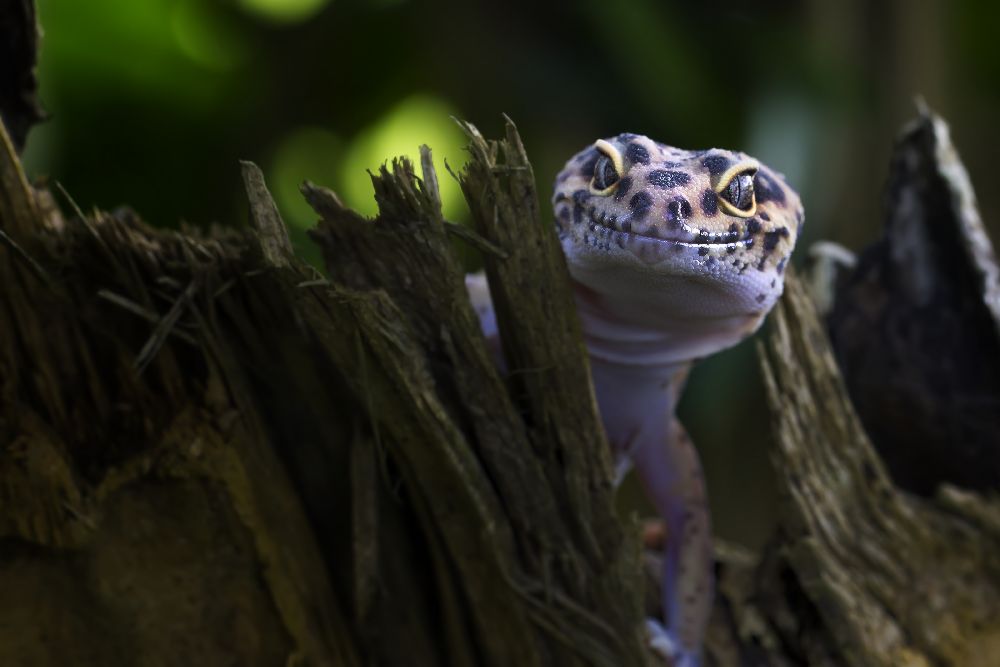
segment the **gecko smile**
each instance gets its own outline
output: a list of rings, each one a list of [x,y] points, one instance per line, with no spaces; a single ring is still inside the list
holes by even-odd
[[[645,233],[632,230],[631,221],[627,219],[619,220],[615,215],[609,216],[597,211],[595,206],[586,211],[590,221],[589,231],[595,234],[610,235],[611,240],[624,249],[627,240],[634,239],[659,243],[680,248],[705,248],[733,253],[739,248],[751,248],[755,239],[747,231],[741,239],[738,231],[730,230],[723,233],[708,232],[700,230],[691,230],[686,224],[681,228],[688,238],[665,236],[661,236],[658,227],[646,225]]]

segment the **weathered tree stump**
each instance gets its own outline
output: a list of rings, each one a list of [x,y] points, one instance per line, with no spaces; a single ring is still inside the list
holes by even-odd
[[[472,159],[459,178],[475,222],[474,231],[443,221],[429,149],[423,149],[421,177],[402,159],[372,178],[381,213],[370,221],[345,208],[332,192],[308,183],[302,191],[321,219],[311,236],[324,252],[326,277],[294,258],[281,218],[255,165],[242,165],[253,229],[154,231],[129,210],[85,213],[24,178],[11,137],[0,123],[0,665],[636,665],[652,663],[642,633],[643,606],[657,613],[656,587],[644,586],[636,521],[615,516],[610,471],[565,268],[548,216],[540,212],[531,166],[512,123],[502,141],[488,142],[466,123]],[[761,357],[776,429],[775,462],[783,495],[781,526],[762,558],[719,545],[719,594],[707,650],[708,665],[951,666],[1000,665],[1000,505],[991,468],[1000,444],[972,428],[972,460],[987,467],[966,479],[947,466],[915,496],[898,488],[910,421],[882,419],[873,405],[888,405],[895,418],[934,396],[936,377],[961,384],[962,368],[974,367],[975,404],[958,411],[958,429],[996,403],[997,271],[942,123],[926,114],[901,143],[890,191],[921,215],[892,217],[891,235],[933,240],[946,223],[969,234],[937,265],[934,284],[910,284],[889,241],[846,280],[829,326],[848,374],[845,384],[812,303],[795,276],[790,276]],[[874,322],[891,335],[901,317],[917,328],[936,316],[949,325],[913,342],[975,340],[980,357],[933,355],[917,344],[921,383],[875,403],[866,398],[892,389],[891,363],[866,374],[865,355],[904,364],[912,352],[877,348],[893,336],[856,336]],[[451,244],[456,238],[483,252],[509,372],[498,371],[480,333]],[[36,116],[33,77],[14,79],[21,107],[0,97],[0,114],[21,123],[19,141]],[[953,459],[949,440],[921,438],[921,474]],[[879,426],[876,451],[861,423]],[[904,245],[934,254],[947,244]]]
[[[637,537],[615,517],[608,456],[589,388],[589,373],[557,240],[539,214],[533,175],[512,124],[506,140],[491,144],[468,125],[473,159],[461,178],[478,219],[478,231],[457,230],[441,218],[434,168],[425,149],[422,180],[403,159],[373,179],[381,213],[373,222],[344,209],[330,191],[307,184],[303,190],[322,218],[313,236],[329,261],[327,280],[292,256],[283,224],[255,166],[243,166],[255,229],[250,232],[176,233],[149,229],[129,212],[63,218],[47,192],[27,185],[8,141],[2,154],[0,336],[4,438],[0,458],[0,589],[7,591],[0,615],[0,663],[273,664],[299,655],[307,664],[642,664],[641,575]],[[462,270],[450,250],[449,229],[485,248],[498,299],[518,294],[518,308],[498,308],[507,354],[523,370],[503,379],[492,361],[465,293]],[[42,639],[60,631],[72,636],[51,642]]]
[[[979,220],[971,188],[943,121],[925,111],[900,137],[891,169],[886,237],[864,255],[856,270],[845,278],[829,322],[854,374],[845,385],[816,309],[797,278],[790,276],[761,357],[776,433],[775,462],[782,494],[780,529],[761,560],[723,558],[718,613],[714,625],[719,665],[791,665],[881,667],[1000,666],[1000,498],[954,485],[956,466],[934,463],[953,456],[981,467],[960,477],[978,488],[1000,485],[996,465],[1000,433],[987,437],[992,420],[955,424],[982,412],[981,403],[949,415],[933,412],[946,422],[920,434],[920,448],[912,450],[914,427],[927,419],[925,398],[965,388],[979,400],[997,404],[997,342],[1000,284],[992,249]],[[854,384],[866,422],[877,422],[881,441],[877,451],[864,431],[846,387]],[[929,497],[914,496],[898,487],[893,475],[912,485],[917,470]],[[955,347],[930,350],[930,343],[945,338]],[[924,379],[893,393],[905,377]],[[967,359],[971,351],[981,351],[977,366]],[[904,374],[891,370],[909,362]],[[883,395],[872,397],[880,383]],[[909,421],[898,406],[910,411]]]

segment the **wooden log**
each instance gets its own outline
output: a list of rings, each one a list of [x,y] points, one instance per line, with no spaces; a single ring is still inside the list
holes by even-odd
[[[525,342],[510,334],[510,350],[533,364],[520,380],[506,381],[494,366],[465,293],[462,271],[450,248],[452,226],[442,220],[430,152],[425,148],[422,179],[404,159],[373,178],[381,214],[364,220],[319,186],[303,187],[322,219],[313,235],[330,265],[326,279],[291,255],[283,224],[256,166],[243,165],[254,228],[246,233],[151,230],[129,211],[63,217],[47,192],[27,185],[9,141],[0,155],[0,277],[0,366],[3,370],[0,474],[0,664],[80,664],[179,664],[561,664],[643,664],[638,536],[615,518],[607,452],[586,380],[587,366],[557,245],[538,211],[529,164],[512,124],[506,140],[492,144],[467,125],[476,159],[462,177],[466,189],[482,193],[481,209],[515,212],[480,224],[486,234],[460,233],[496,254],[498,286],[511,294],[529,278],[551,285],[535,294],[528,318],[502,324],[535,332]],[[507,240],[488,230],[501,222],[510,239],[536,238],[533,244],[500,250]],[[538,342],[556,312],[564,324],[544,346]]]

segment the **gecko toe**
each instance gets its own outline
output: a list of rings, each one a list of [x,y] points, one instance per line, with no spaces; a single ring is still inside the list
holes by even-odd
[[[652,618],[646,618],[646,629],[649,647],[654,653],[663,658],[670,667],[700,667],[701,663],[698,654],[682,649],[678,641],[662,624],[659,620]]]

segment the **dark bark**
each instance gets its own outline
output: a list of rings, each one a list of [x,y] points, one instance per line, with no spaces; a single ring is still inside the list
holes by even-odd
[[[711,651],[718,665],[903,666],[1000,666],[1000,499],[975,489],[996,489],[1000,479],[996,465],[1000,434],[995,428],[998,401],[996,344],[1000,283],[992,248],[979,220],[972,191],[943,121],[924,110],[900,138],[890,170],[886,235],[845,278],[830,320],[838,357],[845,359],[845,382],[813,303],[795,275],[787,276],[786,293],[772,317],[771,334],[760,354],[778,441],[774,456],[782,498],[780,529],[761,559],[721,558],[720,590]],[[903,486],[926,492],[912,496]]]
[[[0,42],[0,118],[6,125],[15,149],[19,152],[23,149],[28,132],[32,126],[43,118],[44,114],[38,102],[36,70],[39,32],[33,0],[0,0],[0,33],[4,37]]]
[[[643,594],[637,530],[614,515],[609,461],[588,379],[588,365],[557,239],[538,205],[532,170],[512,123],[503,142],[488,142],[469,124],[471,163],[459,177],[475,221],[474,231],[443,221],[428,149],[424,149],[421,177],[402,159],[372,178],[381,214],[369,221],[342,206],[334,193],[309,183],[302,190],[321,218],[312,236],[325,255],[329,276],[323,277],[293,257],[283,223],[255,165],[242,165],[254,229],[172,232],[150,229],[129,211],[63,214],[50,193],[27,184],[7,133],[0,134],[0,623],[0,664],[280,664],[631,665],[649,662],[642,636]],[[811,301],[792,274],[762,357],[776,429],[775,461],[783,497],[781,529],[762,558],[724,547],[719,550],[719,594],[707,651],[711,665],[996,665],[1000,654],[1000,506],[995,499],[945,484],[925,499],[900,490],[861,426]],[[483,251],[511,374],[499,372],[478,328],[451,245],[458,238]],[[995,277],[983,246],[963,246],[968,268],[943,271],[981,294],[950,300],[979,319],[955,328],[983,341],[996,334],[979,306],[995,304]],[[950,156],[929,116],[902,148]],[[949,208],[934,199],[959,190],[920,187],[915,202],[932,228]],[[897,171],[898,183],[933,183],[933,170]],[[936,308],[913,320],[958,317]],[[929,450],[947,459],[947,440]]]
[[[243,165],[254,225],[253,232],[173,233],[149,229],[128,211],[63,218],[46,192],[28,187],[8,142],[2,157],[0,334],[4,446],[0,453],[0,581],[7,592],[0,629],[0,662],[120,664],[275,664],[276,656],[299,656],[311,664],[642,664],[641,583],[636,536],[615,517],[608,456],[587,380],[588,367],[556,238],[539,215],[531,170],[512,124],[505,142],[486,142],[468,125],[474,159],[461,178],[479,216],[478,233],[460,232],[495,253],[489,259],[499,297],[538,283],[521,310],[500,312],[508,353],[534,370],[505,381],[493,364],[468,300],[440,208],[428,150],[421,180],[403,160],[373,179],[382,213],[372,222],[342,207],[333,193],[307,183],[303,190],[322,218],[313,236],[330,263],[326,280],[291,255],[283,224],[255,166]],[[38,618],[37,596],[77,620],[72,640],[47,644],[24,628],[55,632],[63,625],[54,612]],[[10,586],[28,568],[36,583]],[[72,586],[39,586],[41,578]]]
[[[885,200],[884,237],[861,255],[857,269],[844,278],[828,323],[835,352],[863,425],[888,466],[893,477],[904,489],[930,496],[943,481],[976,490],[1000,490],[1000,271],[979,214],[969,180],[949,139],[947,125],[925,113],[900,136],[892,162]]]

